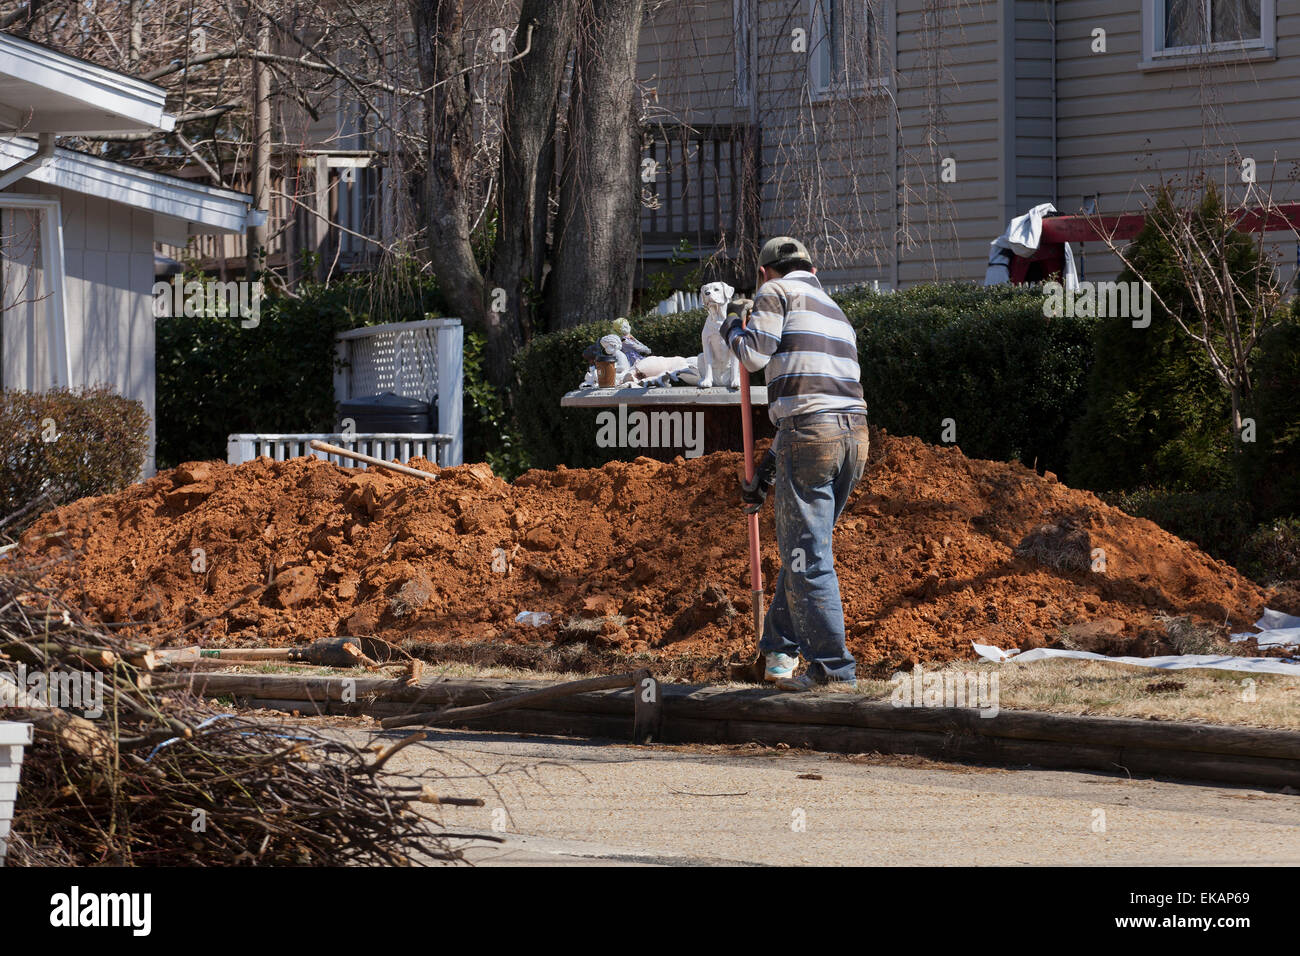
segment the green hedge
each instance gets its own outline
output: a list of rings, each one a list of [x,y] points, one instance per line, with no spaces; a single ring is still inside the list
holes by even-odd
[[[1242,484],[1260,522],[1280,517],[1300,516],[1300,320],[1293,301],[1287,320],[1269,331],[1261,340],[1261,353],[1254,369],[1254,392],[1248,414],[1255,419],[1255,442],[1243,444],[1244,453],[1241,457]]]
[[[1256,529],[1244,543],[1241,552],[1239,565],[1244,572],[1261,583],[1300,582],[1300,519],[1280,519],[1265,524]]]
[[[1193,341],[1158,300],[1164,301],[1190,328],[1201,324],[1184,272],[1177,264],[1180,253],[1167,239],[1159,223],[1180,217],[1169,194],[1162,194],[1147,224],[1125,252],[1135,268],[1125,268],[1117,278],[1121,282],[1149,281],[1153,289],[1151,325],[1134,329],[1130,318],[1111,317],[1098,324],[1095,345],[1096,360],[1088,387],[1088,402],[1072,436],[1071,472],[1078,485],[1102,492],[1150,485],[1188,492],[1232,488],[1238,476],[1230,424],[1230,397],[1218,382],[1204,347]],[[1244,288],[1254,288],[1254,274],[1265,268],[1249,235],[1232,233],[1225,252],[1225,265]],[[1219,202],[1211,190],[1192,217],[1193,228],[1216,238]],[[1225,348],[1221,335],[1215,337],[1219,349]]]
[[[1064,439],[1077,412],[1091,361],[1091,333],[1096,320],[1082,317],[1044,317],[1041,286],[985,286],[963,283],[918,286],[898,293],[850,292],[839,301],[857,331],[864,390],[873,422],[896,434],[914,435],[936,444],[944,438],[944,419],[955,422],[956,443],[968,456],[996,460],[1015,460],[1066,476],[1067,456]]]
[[[0,448],[0,519],[23,513],[22,517],[9,522],[6,531],[14,534],[45,510],[85,497],[115,492],[137,479],[148,450],[148,416],[142,403],[125,398],[106,386],[87,389],[58,389],[37,393],[10,389],[0,392],[0,435],[6,436]]]
[[[156,321],[156,349],[158,434],[157,455],[159,468],[172,467],[187,460],[225,459],[227,435],[242,432],[307,432],[332,430],[334,423],[333,371],[336,333],[369,323],[369,316],[357,307],[357,288],[349,284],[311,288],[298,299],[272,293],[263,300],[258,326],[243,329],[237,316],[160,317]]]
[[[1011,459],[1062,472],[1065,465],[1064,439],[1089,367],[1091,318],[1044,318],[1041,289],[1034,287],[982,287],[970,284],[925,285],[892,294],[852,289],[836,297],[857,331],[864,390],[873,422],[895,432],[939,442],[945,417],[956,420],[956,443],[970,456]],[[560,398],[578,385],[586,369],[581,351],[611,329],[609,322],[600,322],[536,338],[515,360],[526,402],[518,403],[517,419],[524,443],[536,466],[590,466],[619,455],[619,450],[595,448],[595,411],[561,410]],[[663,317],[647,316],[633,321],[635,334],[658,354],[697,355],[703,310]]]

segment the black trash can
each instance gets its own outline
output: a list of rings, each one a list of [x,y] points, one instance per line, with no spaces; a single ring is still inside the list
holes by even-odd
[[[354,398],[339,404],[339,427],[342,431],[343,419],[352,419],[356,433],[424,433],[436,431],[436,406],[419,399],[400,396],[390,392]]]

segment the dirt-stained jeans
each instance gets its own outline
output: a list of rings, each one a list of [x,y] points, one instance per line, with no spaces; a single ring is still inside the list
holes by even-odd
[[[772,604],[767,614],[760,646],[764,653],[802,654],[810,677],[820,682],[855,679],[855,661],[846,646],[843,609],[832,549],[832,529],[850,494],[862,476],[868,457],[868,428],[865,414],[813,413],[782,420],[776,440],[775,522],[777,542],[782,561]]]

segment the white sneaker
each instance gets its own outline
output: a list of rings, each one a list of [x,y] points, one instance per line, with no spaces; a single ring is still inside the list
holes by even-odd
[[[767,653],[765,660],[765,670],[764,677],[766,681],[773,682],[784,679],[792,678],[795,670],[798,665],[798,657],[779,653]]]
[[[796,677],[776,678],[776,685],[779,690],[790,692],[801,692],[822,691],[846,693],[856,692],[857,686],[856,680],[842,681],[818,682],[805,673]]]

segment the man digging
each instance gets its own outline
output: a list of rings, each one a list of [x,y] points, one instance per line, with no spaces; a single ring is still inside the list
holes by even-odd
[[[777,543],[782,563],[758,648],[765,656],[765,679],[788,691],[856,689],[855,660],[847,649],[841,596],[833,559],[832,530],[864,470],[868,452],[867,410],[861,386],[855,332],[840,309],[823,290],[806,248],[795,238],[779,237],[769,240],[760,251],[757,289],[754,300],[733,299],[720,332],[748,371],[766,368],[769,413],[778,433],[750,483],[742,482],[742,496],[750,513],[758,510],[773,486]],[[794,676],[800,653],[807,665],[804,675]]]

